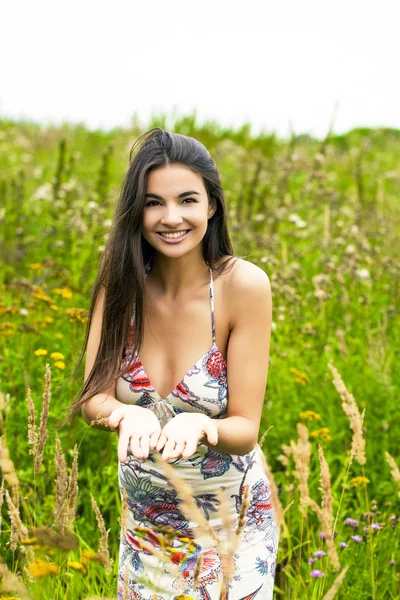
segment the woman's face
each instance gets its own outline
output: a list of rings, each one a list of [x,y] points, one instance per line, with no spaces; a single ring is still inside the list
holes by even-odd
[[[179,256],[192,250],[200,244],[207,230],[208,220],[215,212],[215,207],[209,205],[207,193],[201,176],[184,165],[172,164],[152,169],[149,174],[143,211],[142,234],[149,244],[164,255],[173,256]],[[189,231],[181,238],[163,238],[161,233],[178,232],[180,236],[185,231]]]

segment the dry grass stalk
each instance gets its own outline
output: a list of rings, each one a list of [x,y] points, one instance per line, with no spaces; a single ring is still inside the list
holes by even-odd
[[[169,480],[171,481],[181,500],[180,508],[188,520],[192,519],[197,522],[200,535],[210,536],[219,546],[220,540],[212,528],[195,502],[193,491],[190,486],[176,475],[172,466],[161,460],[160,453],[155,452],[154,456],[159,465],[163,467]]]
[[[201,551],[197,559],[196,564],[194,571],[193,586],[194,590],[199,584],[200,580],[200,576],[204,557],[202,552]]]
[[[311,445],[308,438],[308,429],[301,423],[297,423],[297,428],[299,435],[299,440],[297,444],[291,439],[291,447],[296,468],[293,474],[299,479],[300,503],[300,511],[304,518],[307,514],[307,510],[309,494],[308,483],[310,458],[311,456]]]
[[[261,449],[262,447],[264,442],[269,432],[273,427],[272,425],[270,426],[269,426],[263,434],[258,443]]]
[[[392,456],[386,451],[385,452],[385,456],[388,463],[392,470],[391,469],[391,474],[394,479],[399,485],[400,487],[400,470],[397,464]],[[399,492],[399,497],[400,495],[400,490]]]
[[[29,453],[35,457],[37,453],[38,434],[36,428],[36,422],[35,407],[31,395],[31,390],[32,389],[28,388],[27,398],[28,412],[28,443],[33,447],[29,449]]]
[[[284,512],[282,505],[280,501],[278,489],[270,467],[266,458],[266,457],[262,451],[260,453],[265,473],[269,482],[270,487],[272,504],[273,508],[273,516],[275,523],[276,527],[282,527],[285,531],[285,537],[289,535],[286,523],[284,518],[284,514],[288,508],[287,506]]]
[[[65,514],[64,525],[64,529],[71,529],[73,523],[75,519],[77,507],[78,491],[78,448],[76,443],[74,449],[73,462],[70,474],[68,485],[68,497]]]
[[[100,539],[98,551],[104,558],[104,563],[107,573],[110,573],[112,568],[112,561],[109,554],[108,545],[108,535],[111,530],[106,530],[105,523],[102,515],[95,499],[91,493],[91,500],[93,509],[96,515],[96,518],[100,532]]]
[[[2,576],[1,587],[1,592],[10,593],[16,593],[20,596],[21,600],[33,600],[23,582],[19,579],[17,575],[10,571],[6,565],[2,562],[0,557],[0,575]]]
[[[336,579],[333,585],[329,591],[325,594],[322,600],[333,600],[342,583],[349,568],[349,565],[346,565]]]
[[[126,564],[125,572],[124,585],[124,589],[123,600],[129,600],[129,574],[128,567]]]
[[[121,517],[122,518],[118,519],[118,520],[121,526],[121,536],[125,536],[127,532],[127,525],[129,513],[129,511],[127,499],[127,492],[126,488],[123,488],[122,498]]]
[[[322,528],[327,537],[326,538],[328,553],[328,558],[337,572],[341,568],[338,554],[334,542],[332,526],[334,520],[333,509],[333,499],[331,487],[331,481],[329,467],[323,452],[322,447],[318,444],[318,453],[320,465],[320,476],[322,496],[322,501],[321,522]]]
[[[190,486],[175,474],[173,467],[166,462],[162,461],[160,453],[155,452],[155,456],[156,460],[160,466],[163,466],[167,476],[177,492],[181,502],[179,507],[189,522],[192,519],[197,523],[200,536],[204,535],[211,538],[214,542],[223,567],[223,579],[222,585],[226,590],[227,576],[229,576],[230,568],[227,564],[227,559],[225,550],[220,539],[216,534],[214,530],[204,516],[202,512],[198,507],[194,499],[194,493]],[[247,503],[243,502],[244,506],[244,511],[247,510]]]
[[[350,465],[354,456],[361,466],[366,463],[365,448],[365,440],[363,436],[363,422],[365,411],[365,409],[361,416],[353,395],[348,391],[338,371],[331,361],[327,364],[333,375],[333,384],[340,395],[342,399],[342,407],[345,413],[348,417],[350,421],[350,426],[353,431],[352,445],[349,466]]]
[[[55,456],[56,474],[56,486],[54,514],[55,514],[55,522],[59,529],[63,530],[63,521],[67,498],[67,484],[68,480],[66,460],[62,451],[61,443],[57,434],[56,436],[56,452]]]
[[[8,507],[8,512],[10,519],[11,524],[10,543],[10,548],[13,553],[16,549],[19,540],[26,538],[28,534],[28,530],[22,522],[19,513],[19,511],[13,502],[9,493],[8,490],[5,490],[5,494]]]
[[[0,536],[1,534],[2,516],[2,509],[4,498],[4,490],[5,492],[4,483],[4,476],[2,479],[2,483],[0,489]]]
[[[145,550],[155,556],[161,563],[168,562],[168,569],[170,573],[172,573],[175,577],[179,576],[179,567],[172,562],[172,557],[167,554],[160,548],[158,548],[151,543],[147,541],[137,537],[137,543],[139,544],[140,548]]]
[[[43,395],[43,401],[39,427],[37,434],[37,443],[36,454],[34,458],[34,471],[36,475],[39,472],[42,462],[44,448],[48,433],[47,425],[51,395],[51,374],[50,365],[46,362],[45,385],[45,389]]]
[[[15,469],[13,461],[10,459],[8,447],[7,446],[5,433],[4,432],[0,439],[0,467],[2,471],[5,480],[10,487],[19,486],[19,481]]]

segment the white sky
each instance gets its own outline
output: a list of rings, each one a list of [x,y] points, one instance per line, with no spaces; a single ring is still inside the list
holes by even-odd
[[[238,127],[247,120],[253,124],[252,131],[273,131],[283,136],[292,131],[322,136],[326,134],[337,104],[334,131],[342,132],[356,126],[388,126],[400,128],[400,92],[399,69],[400,47],[400,0],[212,0],[108,0],[0,0],[0,115],[16,118],[29,118],[42,123],[85,122],[88,127],[109,129],[118,125],[128,126],[135,111],[145,125],[151,114],[188,115],[195,107],[200,123],[211,117],[224,125]]]

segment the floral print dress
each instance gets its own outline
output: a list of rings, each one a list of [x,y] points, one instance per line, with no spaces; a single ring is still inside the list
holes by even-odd
[[[126,489],[128,508],[128,518],[121,528],[118,580],[118,600],[122,600],[127,587],[129,600],[175,600],[184,596],[200,600],[219,600],[222,587],[222,562],[212,539],[196,534],[196,522],[188,521],[179,507],[181,501],[175,489],[155,460],[154,450],[150,449],[148,458],[141,460],[132,455],[129,448],[126,463],[118,463],[118,476],[121,499]],[[244,456],[221,453],[199,442],[195,454],[188,459],[180,458],[169,461],[178,476],[191,486],[196,503],[220,539],[224,541],[226,537],[218,507],[219,503],[216,491],[220,488],[236,528],[246,485],[250,503],[237,549],[233,556],[233,576],[227,588],[226,600],[272,600],[279,531],[271,501],[270,485],[264,470],[260,445]],[[182,412],[200,412],[214,419],[226,418],[228,399],[227,364],[216,343],[215,333],[213,280],[210,268],[210,291],[212,334],[212,345],[199,359],[165,399],[161,398],[149,379],[137,354],[132,361],[133,326],[134,312],[131,321],[130,338],[123,355],[123,364],[130,367],[129,371],[117,380],[116,397],[120,402],[138,405],[152,410],[158,417],[162,427],[176,415]],[[140,546],[143,539],[170,555],[173,564],[178,568],[179,576],[170,572],[167,564]],[[201,568],[194,586],[195,566],[201,552],[202,556]],[[146,276],[150,267],[150,262],[146,268]]]

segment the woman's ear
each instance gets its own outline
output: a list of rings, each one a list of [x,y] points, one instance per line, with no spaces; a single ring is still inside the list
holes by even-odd
[[[208,216],[208,220],[209,219],[213,216],[215,212],[217,207],[215,198],[213,197],[212,196],[209,202]]]

